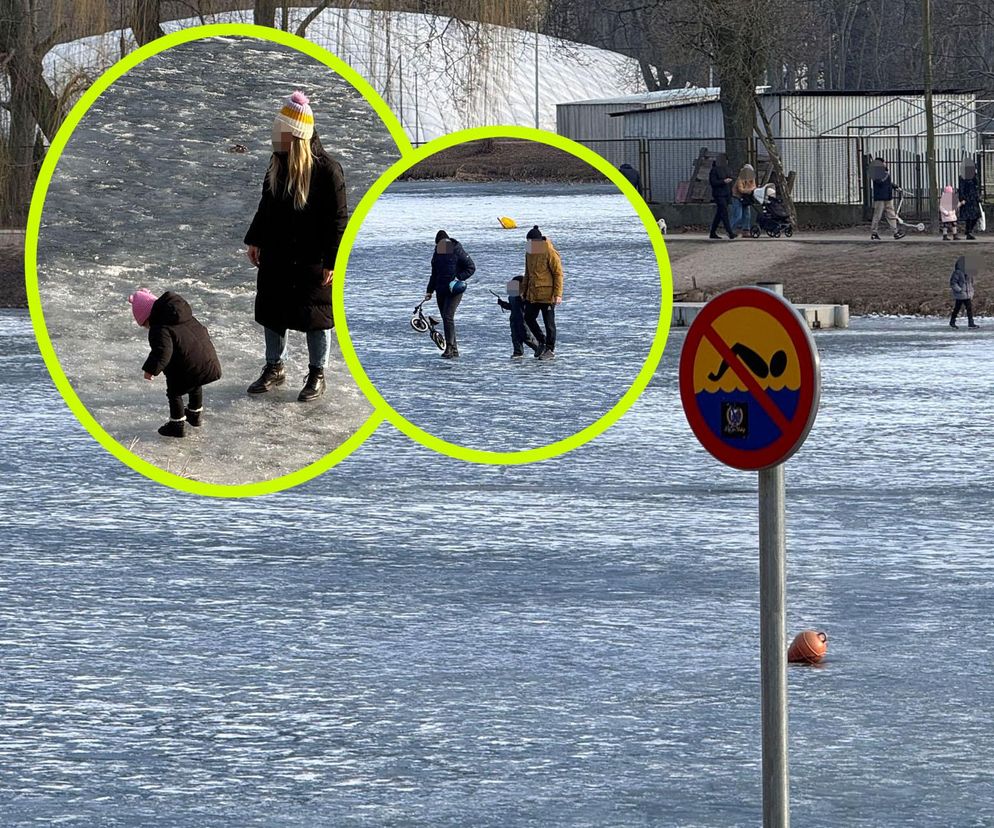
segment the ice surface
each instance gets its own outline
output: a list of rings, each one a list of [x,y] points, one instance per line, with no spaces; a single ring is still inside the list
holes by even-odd
[[[352,9],[324,9],[310,25],[306,37],[348,62],[387,100],[413,141],[424,141],[459,129],[492,124],[535,125],[535,34],[488,24],[466,27],[432,15]],[[538,56],[539,74],[539,127],[555,131],[557,103],[645,91],[637,62],[617,53],[540,35]],[[121,31],[56,46],[45,61],[50,78],[67,77],[83,66],[93,76],[120,56]],[[252,22],[251,11],[205,14],[204,23]],[[164,24],[168,32],[201,24],[198,17]],[[311,9],[290,9],[290,31],[294,31]],[[124,32],[125,42],[134,47],[131,31]]]
[[[275,825],[590,826],[673,825],[721,828],[761,824],[756,475],[726,469],[703,452],[685,423],[674,378],[682,333],[675,334],[651,387],[617,426],[566,457],[526,467],[484,467],[440,457],[386,427],[333,471],[293,491],[245,502],[195,498],[152,485],[105,453],[71,417],[47,377],[25,314],[0,313],[0,396],[27,414],[7,418],[0,471],[4,548],[0,561],[0,811],[5,828],[45,825]],[[787,466],[788,630],[823,627],[830,637],[824,669],[789,669],[791,803],[794,823],[811,828],[979,825],[994,809],[994,775],[987,748],[994,725],[994,666],[988,629],[994,584],[991,532],[994,444],[990,439],[993,329],[951,331],[943,320],[855,320],[850,331],[816,333],[824,376],[821,410],[807,441]]]
[[[514,451],[540,446],[572,435],[605,414],[632,384],[648,354],[659,319],[660,285],[658,265],[646,229],[628,201],[613,185],[479,184],[437,182],[395,182],[376,203],[364,221],[350,255],[345,286],[345,305],[351,339],[366,372],[385,399],[410,421],[442,439],[479,449]],[[501,312],[488,288],[506,298],[506,280],[525,271],[526,232],[537,223],[561,253],[564,269],[564,302],[556,311],[558,338],[555,361],[538,361],[530,355],[512,362],[508,314]],[[424,297],[436,231],[441,228],[462,243],[478,266],[455,316],[461,358],[443,361],[426,334],[417,334],[409,325],[412,309]],[[496,219],[506,214],[518,221],[518,230],[503,230]],[[439,317],[434,299],[424,308]]]
[[[295,402],[308,366],[303,334],[291,332],[288,385],[262,398],[249,398],[244,392],[265,363],[261,328],[253,320],[255,271],[246,258],[242,239],[256,209],[271,151],[270,125],[283,97],[299,86],[309,93],[324,146],[343,164],[352,207],[370,185],[398,156],[397,148],[379,118],[353,88],[327,67],[294,50],[251,38],[196,41],[154,56],[113,84],[84,116],[61,157],[47,197],[39,240],[38,272],[45,320],[64,371],[86,407],[115,439],[163,469],[208,482],[235,484],[273,478],[299,469],[337,447],[363,423],[372,410],[346,370],[334,341],[326,397],[307,406]],[[125,297],[139,286],[182,293],[211,332],[223,366],[224,378],[206,388],[206,426],[183,441],[159,437],[155,430],[167,418],[164,379],[143,382],[140,369],[148,350],[145,332],[134,323]],[[236,142],[249,148],[244,155],[228,151]]]

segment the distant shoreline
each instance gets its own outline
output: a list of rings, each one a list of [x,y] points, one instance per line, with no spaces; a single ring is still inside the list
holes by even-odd
[[[512,182],[537,184],[548,183],[609,183],[609,179],[590,165],[570,154],[547,145],[530,141],[494,139],[468,142],[441,151],[420,162],[399,176],[399,181],[418,181],[439,180],[478,183]]]

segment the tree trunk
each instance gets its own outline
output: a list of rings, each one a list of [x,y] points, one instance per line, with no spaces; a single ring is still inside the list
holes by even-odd
[[[639,60],[639,66],[648,91],[657,91],[662,88],[661,79],[653,72],[653,68],[646,60]]]
[[[0,48],[10,56],[6,66],[10,80],[11,94],[6,152],[2,181],[2,203],[0,207],[0,224],[25,225],[34,181],[34,150],[37,125],[33,110],[29,66],[33,53],[33,29],[30,13],[25,0],[0,0]]]
[[[253,21],[256,25],[272,27],[275,28],[276,0],[255,0],[253,15]]]
[[[160,26],[160,0],[135,0],[135,6],[131,18],[131,27],[138,45],[142,46],[166,34]]]
[[[724,72],[721,78],[721,103],[725,142],[725,150],[730,168],[736,173],[748,160],[748,152],[749,140],[756,128],[756,112],[755,89],[751,78],[745,78],[738,72]]]

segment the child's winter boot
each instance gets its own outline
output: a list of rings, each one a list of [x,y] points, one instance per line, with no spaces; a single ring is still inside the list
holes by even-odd
[[[181,438],[185,437],[185,417],[184,419],[176,420],[171,419],[158,428],[158,433],[163,436]]]
[[[186,407],[185,411],[186,420],[191,427],[200,427],[202,424],[203,408],[193,410]]]

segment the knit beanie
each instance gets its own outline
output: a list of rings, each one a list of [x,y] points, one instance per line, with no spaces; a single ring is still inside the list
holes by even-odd
[[[314,135],[314,120],[313,113],[309,105],[309,99],[304,93],[298,90],[291,95],[284,99],[283,105],[275,120],[277,125],[282,129],[301,139],[309,140]]]
[[[527,240],[540,240],[544,238],[542,233],[537,225],[535,225],[528,232],[526,236]]]
[[[157,297],[146,288],[142,288],[127,298],[132,307],[132,312],[137,324],[143,326],[148,320]]]

